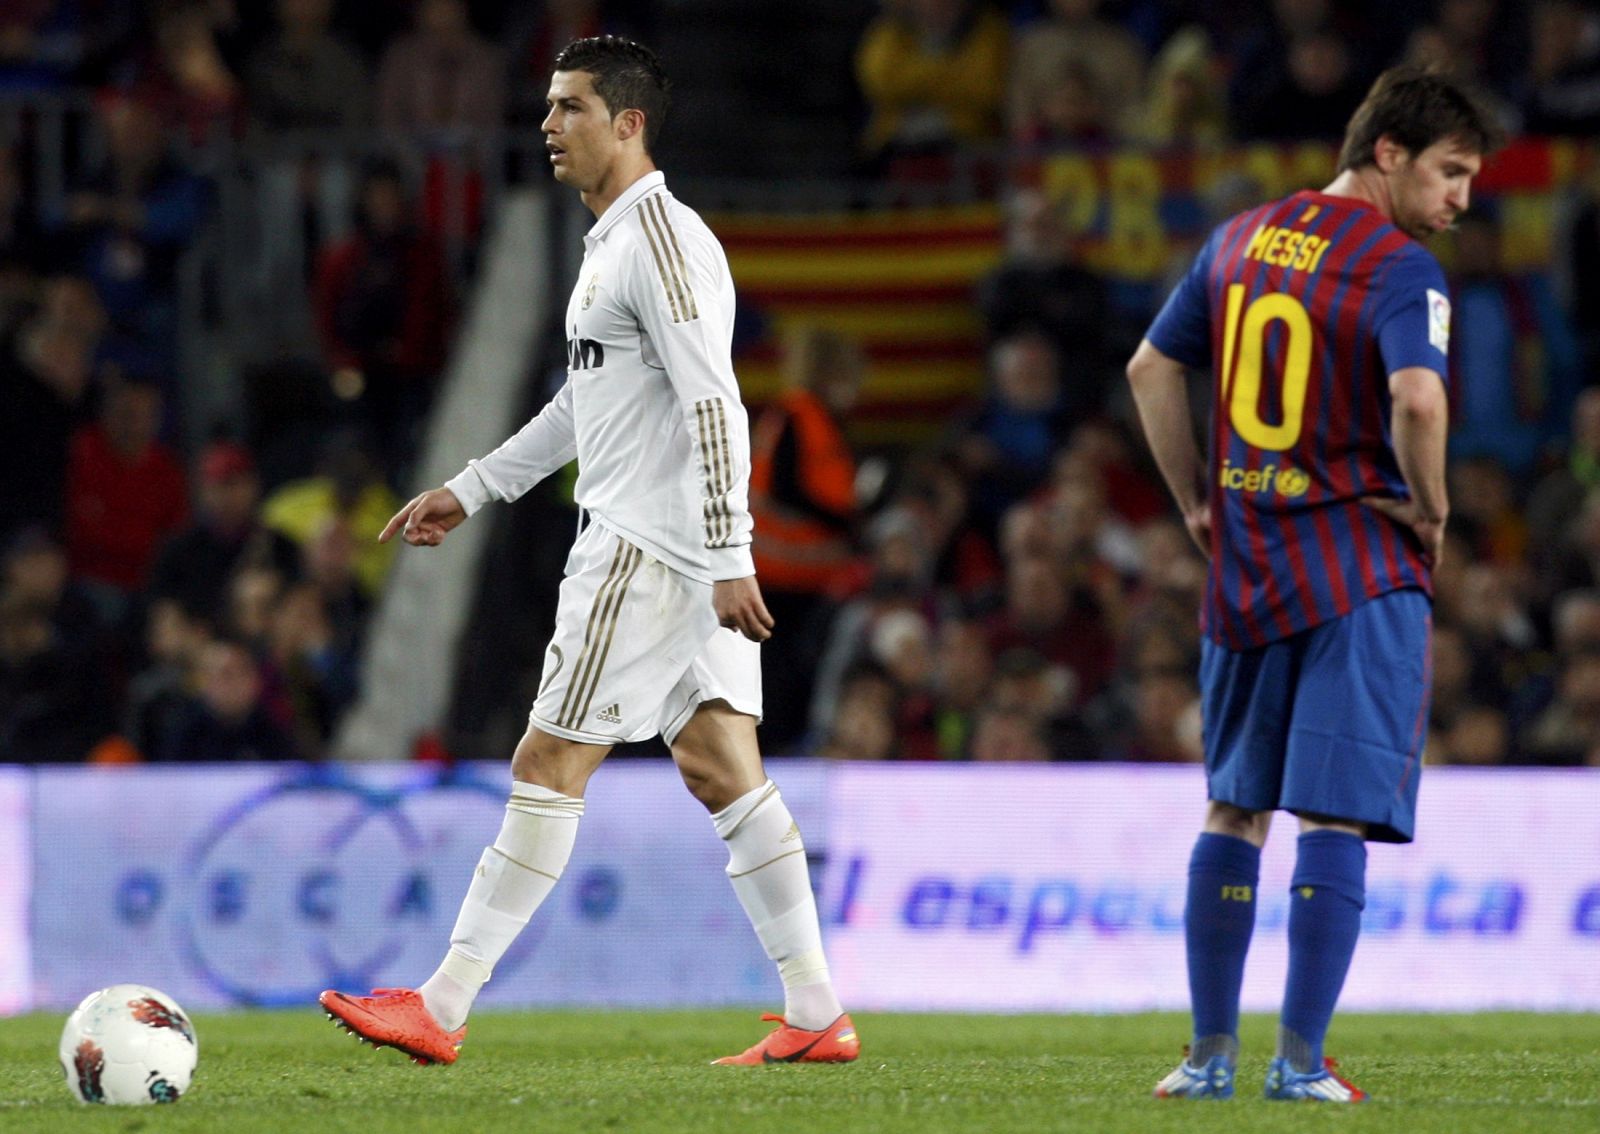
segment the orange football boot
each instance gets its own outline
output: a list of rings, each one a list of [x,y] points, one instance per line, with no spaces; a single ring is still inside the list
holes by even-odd
[[[842,1014],[824,1029],[812,1031],[789,1026],[781,1015],[764,1013],[761,1020],[776,1022],[780,1025],[759,1042],[742,1053],[715,1060],[716,1065],[751,1065],[818,1062],[823,1063],[841,1063],[854,1061],[859,1055],[859,1042],[856,1031],[848,1014]]]
[[[420,1065],[453,1063],[465,1038],[466,1027],[447,1033],[426,1008],[420,993],[409,989],[374,989],[371,997],[358,997],[331,990],[322,993],[318,1001],[333,1021],[359,1039],[375,1047],[395,1047]]]

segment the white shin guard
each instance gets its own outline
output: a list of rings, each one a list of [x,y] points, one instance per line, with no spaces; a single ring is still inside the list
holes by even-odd
[[[770,780],[711,817],[717,832],[728,845],[730,857],[726,872],[766,952],[777,965],[786,995],[785,1017],[792,1026],[812,1030],[826,1027],[843,1011],[834,993],[822,945],[819,921],[800,832],[777,790]]]
[[[483,851],[452,932],[449,951],[436,974],[419,989],[429,1010],[446,1030],[455,1030],[466,1017],[479,990],[489,980],[494,967],[554,887],[569,860],[585,802],[520,780],[514,783],[501,830],[493,845]]]

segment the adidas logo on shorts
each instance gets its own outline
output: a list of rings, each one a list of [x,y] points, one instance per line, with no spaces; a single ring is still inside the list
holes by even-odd
[[[619,704],[614,704],[599,711],[595,715],[597,719],[603,722],[611,724],[618,724],[622,723]]]

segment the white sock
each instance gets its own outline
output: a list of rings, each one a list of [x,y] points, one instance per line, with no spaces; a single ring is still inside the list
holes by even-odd
[[[450,948],[436,973],[418,989],[428,1010],[446,1031],[453,1031],[463,1024],[482,985],[488,981],[496,964],[555,885],[569,860],[585,801],[530,783],[514,781],[503,824],[494,844],[483,852],[451,935]]]
[[[807,1030],[823,1029],[843,1012],[834,990],[822,946],[818,916],[799,830],[773,783],[769,780],[711,817],[717,832],[729,846],[730,860],[726,869],[736,893],[769,957],[776,962],[785,992],[785,1020],[792,1026]]]

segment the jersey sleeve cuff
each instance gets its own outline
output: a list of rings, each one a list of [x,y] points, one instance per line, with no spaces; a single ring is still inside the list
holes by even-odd
[[[468,466],[453,478],[446,482],[444,487],[453,493],[466,513],[470,517],[489,501],[494,499],[494,495],[475,466],[475,462],[469,462]]]
[[[717,581],[721,581],[748,577],[756,574],[750,544],[738,546],[713,549],[710,553],[712,578]]]

